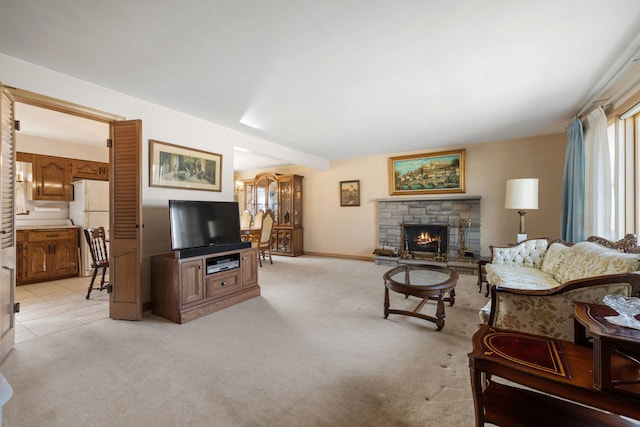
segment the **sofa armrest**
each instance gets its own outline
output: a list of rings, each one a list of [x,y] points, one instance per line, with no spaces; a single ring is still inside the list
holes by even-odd
[[[493,286],[491,290],[491,308],[488,324],[497,327],[553,337],[554,338],[572,341],[574,328],[573,309],[569,302],[574,301],[596,304],[602,304],[602,298],[608,294],[630,296],[640,285],[640,275],[633,273],[623,273],[576,280],[568,282],[556,288],[547,290],[526,290]]]

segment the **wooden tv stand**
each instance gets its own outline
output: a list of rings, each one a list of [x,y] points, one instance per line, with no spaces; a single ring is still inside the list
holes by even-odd
[[[185,258],[176,258],[173,253],[151,256],[151,275],[152,313],[181,324],[260,295],[260,288],[258,283],[257,248],[242,249]]]

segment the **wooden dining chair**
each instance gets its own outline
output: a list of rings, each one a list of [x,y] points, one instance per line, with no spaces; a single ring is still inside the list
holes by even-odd
[[[84,231],[85,237],[88,244],[91,255],[92,261],[91,267],[94,269],[91,281],[88,288],[86,299],[90,299],[90,294],[92,290],[97,290],[101,291],[106,289],[110,293],[110,287],[108,282],[105,282],[106,269],[109,268],[109,258],[106,243],[106,234],[103,227],[98,227],[96,228],[85,228]],[[99,287],[94,287],[94,283],[99,269],[102,269],[102,275],[100,285]]]
[[[273,263],[271,255],[272,235],[274,222],[274,218],[273,214],[271,210],[267,210],[262,220],[262,226],[259,238],[257,245],[258,251],[258,258],[260,267],[262,267],[262,260],[266,260],[266,254],[268,253],[270,264],[274,264]]]

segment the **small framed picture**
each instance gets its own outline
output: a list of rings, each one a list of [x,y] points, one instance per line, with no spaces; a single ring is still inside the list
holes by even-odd
[[[360,206],[360,180],[352,180],[350,181],[340,181],[340,206]]]

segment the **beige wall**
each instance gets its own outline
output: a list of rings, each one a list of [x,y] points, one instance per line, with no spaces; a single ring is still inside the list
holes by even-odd
[[[74,143],[52,139],[16,133],[16,151],[31,153],[35,153],[61,157],[102,162],[109,163],[109,150],[106,146],[106,139],[109,137],[107,128],[105,136],[105,146],[99,147]]]
[[[546,236],[560,238],[561,200],[561,187],[564,165],[566,137],[562,134],[447,148],[451,149],[466,148],[466,194],[481,196],[481,248],[483,255],[489,255],[489,245],[503,245],[515,241],[519,225],[519,217],[516,211],[504,209],[505,181],[512,178],[539,178],[539,210],[529,211],[525,217],[527,235],[531,237]],[[323,171],[293,167],[273,170],[280,173],[297,173],[303,175],[304,243],[305,252],[350,257],[370,257],[378,243],[377,228],[377,199],[390,197],[388,187],[388,157],[413,153],[391,153],[387,155],[374,156],[333,161],[329,170]],[[339,196],[339,182],[345,180],[360,180],[361,194],[361,205],[357,207],[340,207]],[[247,179],[264,170],[236,173],[236,179]],[[433,198],[438,196],[429,195],[424,197]],[[438,149],[423,152],[442,151]]]

